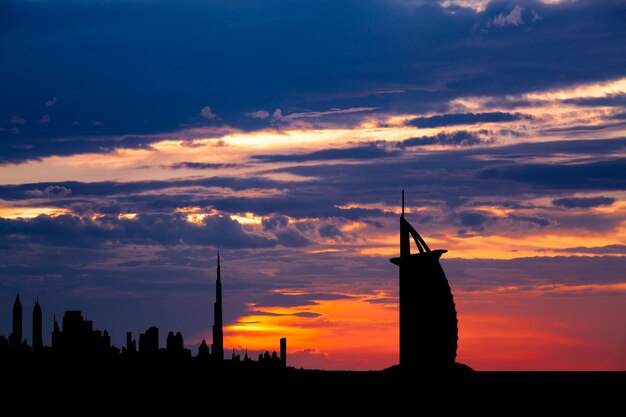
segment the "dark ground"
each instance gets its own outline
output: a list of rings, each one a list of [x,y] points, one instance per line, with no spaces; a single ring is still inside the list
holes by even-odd
[[[536,414],[543,415],[549,411],[561,414],[567,411],[597,415],[624,415],[624,403],[626,399],[626,372],[475,372],[463,367],[444,373],[405,372],[397,367],[382,371],[360,372],[230,367],[218,368],[211,364],[190,362],[185,363],[80,361],[44,363],[35,361],[1,361],[0,378],[2,382],[2,401],[5,405],[15,401],[31,410],[51,414],[56,409],[64,414],[101,415],[136,413],[142,416],[148,414],[161,415],[165,414],[238,415],[245,411],[273,415],[299,415],[347,413],[351,416],[357,414],[447,415],[463,411],[505,415]],[[224,407],[219,413],[213,408],[217,405]]]

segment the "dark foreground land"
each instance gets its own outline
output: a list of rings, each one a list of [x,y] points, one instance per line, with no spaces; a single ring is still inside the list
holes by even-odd
[[[447,415],[461,411],[486,412],[504,415],[536,414],[541,415],[548,411],[560,412],[591,412],[595,415],[622,415],[626,393],[626,372],[475,372],[463,367],[443,373],[407,372],[396,367],[387,370],[366,372],[306,370],[289,368],[254,368],[206,363],[114,362],[74,361],[44,362],[30,361],[22,362],[0,363],[3,402],[15,400],[36,410],[47,410],[55,404],[62,407],[65,413],[89,415],[96,413],[126,415],[126,412],[161,414],[239,415],[246,410],[277,415],[299,415],[347,413],[351,416],[357,414]],[[220,412],[211,411],[217,404],[227,407]]]

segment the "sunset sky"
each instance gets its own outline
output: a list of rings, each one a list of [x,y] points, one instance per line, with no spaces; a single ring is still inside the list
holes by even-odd
[[[32,307],[38,296],[44,315],[44,343],[49,344],[53,317],[78,308],[100,329],[108,329],[115,345],[123,346],[126,330],[137,336],[151,325],[159,326],[162,346],[168,331],[181,331],[194,355],[202,338],[211,339],[217,247],[222,255],[226,352],[278,350],[280,337],[288,337],[289,366],[328,369],[382,369],[398,362],[398,269],[387,259],[397,256],[401,189],[406,190],[407,217],[432,249],[448,249],[441,261],[455,297],[460,329],[457,360],[479,370],[626,370],[626,1],[622,0],[203,0],[0,0],[0,336],[10,334],[12,303],[18,291],[24,305],[24,332],[30,344]]]

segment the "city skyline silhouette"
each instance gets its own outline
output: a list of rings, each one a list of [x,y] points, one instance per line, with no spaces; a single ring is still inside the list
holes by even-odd
[[[31,346],[23,336],[23,307],[18,293],[13,304],[12,333],[7,337],[0,335],[0,361],[4,357],[22,359],[32,357],[52,361],[75,360],[86,359],[94,361],[109,360],[121,355],[130,358],[140,357],[154,360],[173,361],[189,360],[194,357],[205,365],[210,363],[219,368],[224,361],[221,274],[220,256],[218,250],[216,273],[214,313],[215,321],[211,328],[213,337],[210,350],[204,338],[198,347],[196,354],[185,348],[182,332],[168,331],[164,349],[159,344],[159,327],[151,326],[144,332],[139,334],[138,340],[133,338],[132,332],[126,331],[126,345],[120,348],[111,344],[111,338],[107,330],[102,331],[95,328],[93,322],[84,318],[80,310],[67,310],[63,315],[60,326],[55,316],[53,320],[53,327],[50,346],[44,346],[43,341],[42,321],[43,313],[38,298],[34,304],[32,318],[32,331]],[[263,369],[287,368],[287,338],[279,338],[280,357],[275,350],[270,354],[269,350],[259,354],[257,360],[252,360],[246,348],[244,357],[233,348],[229,362],[249,367],[254,363]]]
[[[399,266],[400,310],[399,367],[406,371],[448,372],[455,364],[458,335],[456,313],[450,287],[438,260],[445,250],[431,251],[425,241],[405,218],[405,193],[402,189],[399,242],[400,256],[390,261]],[[112,346],[109,332],[96,329],[92,321],[86,320],[78,309],[65,311],[60,327],[55,315],[50,346],[43,346],[42,321],[42,309],[37,297],[33,309],[31,346],[22,335],[23,323],[22,304],[18,293],[15,298],[12,317],[13,323],[12,331],[8,338],[0,335],[0,355],[24,356],[30,354],[38,356],[46,354],[50,360],[80,358],[101,359],[123,355],[131,358],[137,355],[154,359],[160,356],[168,360],[181,360],[194,358],[219,365],[225,360],[222,309],[222,288],[220,254],[218,249],[216,259],[216,269],[214,315],[210,348],[206,340],[202,340],[195,355],[185,347],[182,332],[168,331],[164,350],[159,345],[159,327],[151,326],[135,340],[131,331],[126,331],[126,345],[120,348]],[[280,357],[276,351],[259,354],[257,364],[269,368],[287,368],[287,338],[280,337]],[[230,362],[238,363],[243,360],[233,347]],[[246,347],[243,363],[248,365],[253,362]],[[411,236],[419,253],[411,255]]]

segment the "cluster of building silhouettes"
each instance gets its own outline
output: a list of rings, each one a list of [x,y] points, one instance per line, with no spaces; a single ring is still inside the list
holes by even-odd
[[[178,359],[192,359],[192,351],[185,348],[182,334],[169,331],[167,336],[165,349],[159,348],[159,329],[153,325],[140,335],[138,345],[131,332],[126,332],[126,345],[120,349],[111,344],[111,338],[108,332],[94,329],[93,322],[85,319],[80,311],[66,311],[62,319],[62,326],[54,317],[51,346],[43,346],[43,318],[42,309],[37,299],[33,309],[31,347],[23,336],[23,307],[18,294],[13,305],[12,332],[9,337],[0,336],[0,357],[12,355],[21,357],[41,355],[47,357],[113,357],[121,355],[129,357]],[[196,356],[198,360],[209,362],[224,362],[221,275],[220,263],[218,254],[216,289],[216,300],[214,306],[213,342],[210,348],[204,339],[200,345]],[[271,355],[268,350],[263,354],[259,354],[258,361],[253,361],[246,350],[243,360],[233,349],[231,363],[240,362],[274,368],[286,367],[286,338],[281,338],[280,343],[280,356],[274,351]]]

